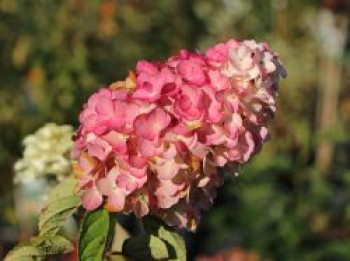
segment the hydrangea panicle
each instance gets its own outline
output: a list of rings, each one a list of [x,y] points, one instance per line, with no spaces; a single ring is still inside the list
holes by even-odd
[[[259,150],[268,137],[267,123],[276,110],[275,99],[278,88],[279,78],[287,76],[276,54],[272,53],[266,44],[253,41],[242,41],[230,40],[210,48],[204,53],[193,53],[184,50],[165,61],[157,62],[141,61],[137,63],[135,72],[130,72],[125,81],[119,81],[94,93],[89,99],[80,115],[80,127],[75,136],[72,154],[76,176],[79,180],[78,190],[82,190],[82,205],[90,211],[104,205],[111,212],[133,212],[139,217],[152,214],[164,219],[168,224],[193,229],[197,226],[202,210],[210,208],[217,190],[223,180],[217,169],[230,164],[235,172],[240,164],[246,163]]]
[[[29,182],[37,178],[44,177],[50,175],[56,176],[58,180],[62,179],[70,174],[70,167],[69,152],[73,145],[71,139],[73,132],[73,128],[68,125],[58,125],[54,123],[47,123],[36,131],[36,132],[25,137],[23,141],[24,148],[23,157],[16,162],[14,166],[15,174],[15,183]]]

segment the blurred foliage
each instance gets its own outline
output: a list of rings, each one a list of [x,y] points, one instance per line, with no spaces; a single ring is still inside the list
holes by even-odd
[[[322,1],[310,0],[269,0],[264,1],[250,0],[71,0],[64,1],[52,0],[0,0],[0,167],[2,178],[0,185],[1,208],[0,223],[5,225],[14,221],[11,213],[12,197],[13,162],[21,155],[21,139],[46,122],[64,123],[77,125],[78,114],[84,101],[95,90],[117,79],[123,78],[139,59],[162,59],[182,48],[202,50],[215,43],[232,37],[240,39],[251,38],[268,42],[273,50],[278,51],[290,76],[282,83],[277,115],[272,125],[272,139],[251,164],[243,169],[240,176],[232,182],[230,178],[219,192],[215,206],[205,217],[199,232],[192,237],[192,256],[199,252],[211,253],[234,246],[239,246],[256,251],[261,257],[276,260],[350,260],[350,135],[350,84],[350,52],[348,43],[342,59],[343,67],[343,84],[339,98],[339,123],[326,133],[320,133],[316,127],[318,81],[320,74],[320,49],[315,37],[316,17]],[[328,140],[337,145],[332,167],[327,175],[321,174],[314,165],[315,147],[322,140]],[[338,8],[342,13],[350,11],[345,8]],[[345,1],[323,1],[328,3]]]

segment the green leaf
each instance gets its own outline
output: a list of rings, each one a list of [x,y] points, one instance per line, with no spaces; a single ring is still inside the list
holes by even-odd
[[[32,246],[22,245],[15,248],[6,256],[4,261],[12,261],[21,260],[26,261],[43,260],[43,258],[40,252],[40,249],[36,247]]]
[[[184,241],[180,234],[176,232],[160,220],[154,217],[148,216],[144,220],[144,225],[146,232],[155,235],[165,241],[168,245],[169,260],[186,261],[186,246]]]
[[[108,212],[104,209],[99,209],[92,212],[87,212],[82,222],[81,227],[80,237],[79,244],[79,248],[78,252],[80,261],[101,261],[105,246],[109,230],[109,216]]]
[[[27,242],[22,244],[15,248],[9,253],[5,259],[5,261],[19,261],[17,260],[30,261],[45,260],[49,255],[53,255],[67,253],[73,250],[73,246],[70,241],[65,238],[61,236],[56,235],[54,236],[39,236],[32,239]]]
[[[52,201],[56,201],[58,199],[63,198],[68,196],[72,196],[76,194],[75,192],[74,194],[74,188],[77,182],[77,180],[73,177],[68,177],[68,178],[64,180],[51,190],[46,201],[46,205],[49,205]]]
[[[169,248],[170,258],[169,260],[185,261],[186,259],[186,248],[185,243],[181,235],[162,226],[161,226],[158,231],[158,236],[170,245],[173,248]]]
[[[55,235],[60,229],[65,222],[76,210],[79,205],[79,199],[71,197],[67,198],[63,198],[58,200],[45,208],[40,216],[39,221],[39,225],[40,235]]]
[[[52,190],[49,195],[39,219],[39,225],[40,235],[53,235],[57,234],[60,229],[65,222],[75,211],[80,204],[79,198],[74,192],[74,188],[77,181],[73,178],[68,178]]]
[[[161,260],[169,258],[167,244],[161,239],[153,235],[140,235],[138,236],[132,237],[126,240],[123,245],[123,252],[129,257],[131,257],[137,260]]]

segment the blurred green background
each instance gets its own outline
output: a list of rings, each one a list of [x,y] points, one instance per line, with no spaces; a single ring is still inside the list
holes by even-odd
[[[282,81],[278,103],[278,113],[271,125],[271,140],[254,160],[241,170],[240,176],[235,179],[229,178],[219,193],[214,207],[206,214],[197,233],[188,236],[190,256],[213,253],[236,246],[257,253],[262,260],[350,260],[350,57],[349,24],[350,0],[122,0],[0,0],[0,169],[1,173],[0,192],[0,241],[3,251],[18,240],[18,222],[14,208],[13,164],[22,154],[21,142],[22,138],[47,122],[65,123],[77,126],[78,113],[89,95],[97,89],[118,79],[123,79],[139,59],[163,59],[183,48],[194,50],[203,50],[209,46],[230,38],[245,39],[250,38],[268,42],[273,50],[278,52],[288,72],[288,79]]]

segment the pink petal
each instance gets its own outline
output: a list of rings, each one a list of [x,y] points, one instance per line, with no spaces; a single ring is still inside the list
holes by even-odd
[[[192,84],[199,85],[197,86],[203,85],[206,81],[206,77],[201,66],[194,62],[185,60],[180,62],[179,63],[177,67],[179,74],[183,76],[185,80]]]
[[[243,156],[243,160],[244,162],[248,161],[251,156],[253,152],[255,147],[255,143],[251,133],[250,132],[246,132],[245,137],[246,145],[245,150]]]
[[[161,181],[160,186],[156,189],[155,194],[155,195],[157,199],[158,207],[163,208],[169,208],[178,202],[180,198],[179,197],[178,192],[183,189],[184,185],[182,184],[174,184],[172,181],[168,180],[163,180],[165,181]]]
[[[222,63],[226,60],[227,60],[228,54],[228,46],[222,43],[220,44],[218,44],[213,47],[209,48],[206,52],[206,56],[211,64],[216,65],[218,65]]]
[[[82,177],[78,179],[77,186],[77,187],[79,190],[85,188],[90,188],[94,183],[94,182],[91,176],[90,175],[88,176]]]
[[[141,109],[142,110],[141,106],[131,103],[133,104],[128,104],[125,109],[125,117],[126,125],[125,127],[127,131],[128,131],[133,128],[134,120],[142,113]]]
[[[175,77],[168,68],[163,68],[160,72],[155,75],[151,75],[145,72],[141,72],[137,78],[137,86],[138,86],[133,94],[133,98],[139,99],[151,102],[158,100],[160,97],[162,92],[162,88],[167,84],[171,83],[175,81]]]
[[[106,177],[99,179],[96,183],[96,185],[98,189],[101,193],[102,195],[109,196],[117,186],[116,181],[116,179],[119,174],[119,168],[117,167],[113,167],[108,173]]]
[[[133,208],[133,210],[135,214],[138,218],[141,218],[145,216],[149,213],[150,210],[148,205],[144,200],[140,199],[139,199],[134,203]]]
[[[142,138],[150,140],[157,140],[162,130],[166,128],[169,124],[171,119],[169,115],[162,109],[160,108],[156,108],[146,116],[142,116],[135,121],[135,126],[137,134],[141,136]]]
[[[137,88],[133,94],[133,98],[137,99],[144,100],[151,102],[158,100],[160,97],[160,92],[155,92],[151,84],[151,83],[146,82],[141,84],[139,88]]]
[[[193,147],[191,148],[191,152],[195,155],[201,159],[202,159],[207,155],[209,151],[209,147],[199,142],[197,142],[197,144]]]
[[[102,136],[103,140],[107,141],[112,147],[114,152],[124,154],[127,152],[127,146],[126,144],[127,136],[113,130],[106,134],[107,135]]]
[[[137,62],[136,69],[137,73],[145,72],[146,73],[152,75],[156,75],[158,72],[158,70],[154,63],[149,62],[144,60],[141,60]]]
[[[238,111],[240,104],[239,100],[236,96],[230,95],[232,96],[228,96],[227,95],[226,100],[229,104],[233,112],[238,112]]]
[[[161,69],[160,76],[159,75],[160,79],[160,83],[162,86],[162,87],[167,84],[173,83],[175,80],[175,76],[171,71],[169,68],[165,67]]]
[[[162,155],[163,158],[170,159],[176,156],[177,152],[176,145],[173,143],[168,143],[166,146],[166,147],[163,152]]]
[[[111,118],[109,119],[109,123],[113,129],[120,129],[125,126],[126,120],[125,114],[126,106],[126,102],[116,101],[114,103],[113,114]]]
[[[233,113],[228,120],[228,121],[225,122],[224,127],[226,131],[230,137],[237,137],[237,136],[242,128],[243,124],[243,122],[241,116],[237,113]]]
[[[98,119],[98,115],[95,113],[93,114],[81,115],[80,117],[80,121],[81,121],[83,125],[82,125],[85,130],[91,132],[95,132],[96,127],[96,123]]]
[[[183,188],[183,185],[173,183],[171,180],[161,180],[159,186],[155,191],[155,195],[159,196],[163,195],[164,196],[169,196],[174,195]]]
[[[180,199],[178,195],[174,195],[176,196],[168,196],[166,197],[162,196],[158,196],[157,199],[158,207],[164,209],[168,209],[174,205],[178,202],[179,202],[179,198]]]
[[[130,166],[134,167],[135,168],[142,169],[146,167],[147,165],[147,159],[141,155],[132,155],[131,157],[130,155],[129,162]]]
[[[188,149],[191,149],[196,146],[197,142],[198,142],[198,138],[197,133],[194,133],[190,135],[178,135],[177,137],[178,141],[180,141],[184,143]]]
[[[205,93],[205,97],[208,104],[207,113],[207,121],[211,123],[218,123],[222,119],[223,113],[221,109],[222,109],[222,105],[216,98],[214,90],[212,88],[207,87],[203,89]]]
[[[146,177],[147,167],[147,165],[141,166],[137,166],[139,165],[134,166],[130,164],[128,167],[127,171],[133,176],[138,179],[141,179]]]
[[[117,188],[115,188],[111,194],[109,194],[107,202],[108,209],[114,212],[118,212],[122,210],[124,208],[126,195],[125,194],[121,189]]]
[[[143,139],[139,142],[140,150],[140,152],[142,156],[147,157],[151,157],[158,156],[162,153],[163,149],[162,143],[161,145],[157,145],[159,144],[157,142]]]
[[[137,181],[140,181],[131,175],[126,173],[124,173],[122,172],[117,178],[116,180],[118,184],[118,188],[119,187],[123,189],[129,194],[133,192],[141,186],[141,184]]]
[[[99,192],[96,187],[94,187],[85,191],[81,198],[83,207],[87,210],[90,211],[94,210],[99,207],[102,203],[102,196]]]
[[[129,91],[125,89],[115,89],[117,90],[113,90],[112,94],[112,98],[113,100],[126,101],[129,96]]]
[[[222,167],[228,162],[227,158],[222,155],[217,155],[213,158],[215,159],[215,164],[216,162],[217,166]]]
[[[166,161],[164,164],[160,165],[155,165],[153,166],[154,168],[157,172],[157,177],[161,180],[168,180],[174,178],[178,172],[180,168],[180,164],[177,163],[174,158],[173,159]]]
[[[183,117],[191,121],[200,119],[203,114],[204,110],[203,98],[203,94],[201,90],[197,88],[195,88],[191,87],[186,85],[181,88],[181,93],[177,99],[175,100],[174,111],[177,114],[181,117]]]
[[[103,96],[99,96],[98,102],[96,106],[96,110],[99,115],[102,119],[109,119],[113,116],[114,112],[114,107],[112,101],[112,100],[107,97]]]
[[[99,160],[104,161],[112,150],[112,147],[105,141],[91,133],[87,136],[87,147],[89,155],[93,156],[99,159]]]
[[[85,175],[90,173],[91,172],[97,167],[97,163],[96,160],[95,160],[90,157],[86,153],[82,153],[82,154],[79,159],[79,165],[82,169],[83,170]]]
[[[206,129],[204,134],[205,138],[205,144],[208,145],[219,145],[224,143],[225,141],[225,136],[223,128],[222,129],[221,125],[213,124],[208,128]]]
[[[209,76],[211,85],[217,90],[225,90],[229,88],[230,86],[230,79],[222,75],[219,71],[215,70],[210,70],[208,74]]]

